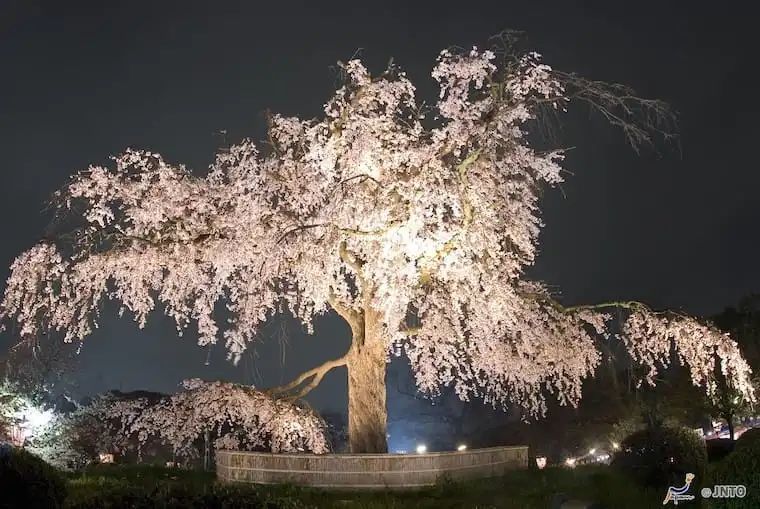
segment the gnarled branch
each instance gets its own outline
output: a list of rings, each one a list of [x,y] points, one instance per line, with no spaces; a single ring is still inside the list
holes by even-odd
[[[340,358],[327,361],[322,364],[303,373],[292,381],[284,385],[268,389],[266,393],[279,397],[283,397],[289,399],[297,399],[304,396],[318,385],[326,374],[333,369],[339,367],[346,365],[348,360],[348,353]],[[311,381],[294,393],[292,391],[300,386],[305,382],[311,379]]]

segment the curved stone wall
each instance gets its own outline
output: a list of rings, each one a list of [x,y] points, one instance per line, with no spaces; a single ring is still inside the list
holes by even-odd
[[[342,454],[313,455],[305,454],[279,454],[233,451],[216,451],[217,479],[224,481],[266,484],[288,483],[318,487],[361,489],[412,488],[434,485],[442,475],[457,480],[498,476],[510,470],[528,468],[528,446],[514,446],[470,450],[458,452],[447,452],[423,454]]]

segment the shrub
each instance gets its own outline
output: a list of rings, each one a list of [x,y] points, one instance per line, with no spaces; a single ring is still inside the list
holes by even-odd
[[[725,457],[734,450],[735,442],[730,439],[713,439],[706,441],[706,445],[708,460],[710,462],[718,461]]]
[[[619,452],[615,454],[612,465],[643,486],[659,488],[682,485],[688,472],[696,475],[692,491],[697,493],[704,480],[707,460],[707,454],[703,440],[690,429],[670,427],[654,427],[635,432],[623,441]]]
[[[7,444],[1,444],[0,449],[0,501],[0,508],[23,508],[27,509],[46,508],[61,508],[66,495],[66,483],[62,474],[39,458],[22,449],[15,448]]]
[[[72,481],[73,493],[66,501],[65,509],[119,509],[123,508],[138,509],[296,509],[304,507],[297,500],[287,497],[271,497],[261,493],[253,487],[245,486],[231,486],[215,484],[202,486],[177,484],[161,482],[152,485],[136,483],[125,479],[112,479],[100,477]]]
[[[747,509],[760,507],[760,464],[760,433],[753,433],[748,435],[749,431],[743,434],[737,441],[734,451],[725,458],[713,465],[710,470],[710,487],[716,484],[741,485],[746,486],[746,494],[744,498],[711,499],[711,507],[718,508]]]
[[[744,432],[739,438],[736,442],[735,446],[736,450],[740,450],[748,447],[757,449],[760,444],[760,428],[753,428]]]

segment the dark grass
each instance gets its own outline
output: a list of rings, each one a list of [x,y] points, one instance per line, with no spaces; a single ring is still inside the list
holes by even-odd
[[[597,502],[604,508],[639,509],[662,507],[663,493],[642,489],[610,468],[604,467],[579,467],[575,469],[551,468],[541,471],[534,470],[516,471],[503,477],[458,483],[442,481],[437,486],[421,490],[385,492],[329,491],[284,485],[273,486],[223,485],[216,482],[214,473],[143,466],[123,466],[103,465],[69,477],[69,493],[66,506],[71,508],[112,507],[130,503],[143,507],[130,501],[138,497],[163,501],[173,498],[178,493],[189,499],[220,500],[219,507],[364,508],[433,508],[437,509],[460,508],[551,508],[556,498],[563,498]],[[156,507],[174,507],[161,501]]]

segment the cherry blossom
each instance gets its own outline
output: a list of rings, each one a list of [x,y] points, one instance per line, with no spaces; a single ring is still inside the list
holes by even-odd
[[[151,437],[158,437],[170,445],[178,456],[191,456],[195,450],[195,443],[207,433],[213,436],[214,449],[258,449],[265,448],[273,452],[310,452],[321,454],[330,451],[325,424],[320,417],[310,410],[287,401],[273,398],[267,394],[249,387],[230,383],[190,380],[185,383],[186,390],[167,397],[155,404],[147,404],[143,401],[129,402],[113,402],[105,413],[122,423],[121,436],[136,436],[141,444]]]

